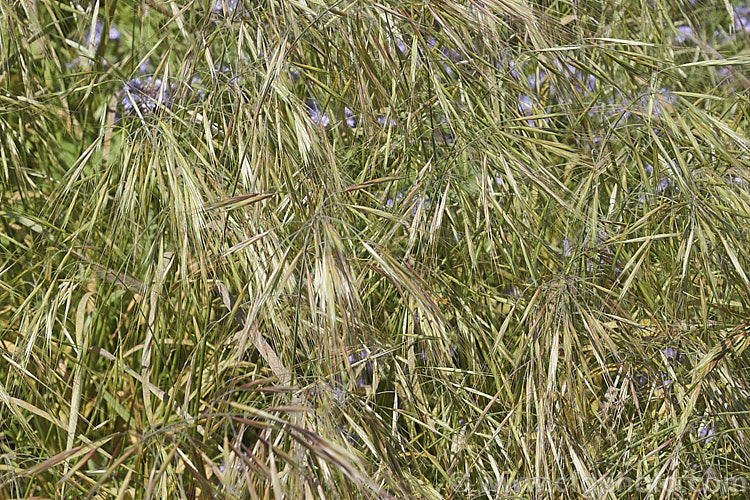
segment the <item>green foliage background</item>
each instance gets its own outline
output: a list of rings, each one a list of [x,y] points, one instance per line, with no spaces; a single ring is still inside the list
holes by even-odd
[[[211,2],[113,1],[86,3],[33,0],[0,3],[0,440],[0,497],[79,498],[452,498],[708,496],[707,487],[748,479],[748,307],[750,303],[748,33],[733,6],[709,2],[483,1],[316,1]],[[125,109],[141,65],[169,91],[135,113]],[[744,497],[747,488],[714,488],[714,495]]]

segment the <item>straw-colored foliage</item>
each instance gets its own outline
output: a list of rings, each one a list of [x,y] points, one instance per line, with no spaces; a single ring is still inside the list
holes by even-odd
[[[113,498],[613,498],[709,495],[744,497],[750,489],[750,358],[750,203],[749,8],[709,1],[406,1],[237,0],[68,2],[27,0],[0,4],[0,497]]]

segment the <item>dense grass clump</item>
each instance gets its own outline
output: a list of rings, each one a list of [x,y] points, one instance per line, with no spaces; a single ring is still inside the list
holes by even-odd
[[[0,498],[529,498],[744,497],[750,493],[750,313],[750,79],[750,6],[702,1],[384,1],[151,1],[0,2],[0,405]]]

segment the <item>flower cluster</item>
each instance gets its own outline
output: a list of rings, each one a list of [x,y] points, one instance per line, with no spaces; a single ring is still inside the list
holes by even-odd
[[[600,94],[608,87],[601,88],[597,76],[578,67],[575,61],[563,57],[552,60],[552,68],[537,69],[527,74],[522,65],[512,60],[496,63],[496,69],[509,75],[522,87],[528,86],[528,90],[519,92],[514,103],[521,117],[527,117],[526,123],[532,127],[541,123],[546,124],[548,119],[541,116],[551,113],[551,105],[567,105],[571,103],[571,92],[577,96],[573,100],[587,96],[598,100],[587,104],[589,117],[600,113],[603,118],[613,117],[619,120],[626,120],[630,118],[659,117],[673,108],[678,102],[676,96],[667,88],[654,89],[646,87],[640,95],[617,95],[599,98]],[[686,37],[692,32],[688,26],[678,30]],[[565,81],[564,88],[557,87],[561,81]],[[539,115],[539,119],[529,119],[534,115]]]
[[[750,5],[745,7],[735,7],[734,12],[734,27],[738,32],[742,32],[746,34],[750,34]]]
[[[686,363],[686,358],[684,353],[680,352],[676,349],[672,347],[666,347],[660,351],[669,364],[673,365],[676,364],[680,365]]]
[[[305,104],[306,110],[312,122],[324,128],[328,127],[331,123],[331,117],[328,112],[324,110],[320,103],[315,98],[308,98]],[[343,123],[349,128],[354,129],[360,124],[360,116],[356,114],[350,107],[344,105],[343,114]],[[392,118],[387,118],[384,116],[379,116],[375,118],[375,122],[382,126],[395,127],[396,121]]]
[[[136,78],[124,83],[120,92],[122,98],[120,103],[123,109],[124,115],[134,115],[139,113],[144,116],[153,114],[159,106],[163,106],[167,108],[171,107],[170,90],[166,82],[159,78],[149,76],[142,79]]]
[[[450,78],[454,76],[452,65],[458,63],[466,62],[467,57],[457,50],[449,46],[443,44],[439,45],[437,39],[433,37],[426,41],[426,48],[419,48],[417,54],[416,63],[418,67],[422,65],[424,60],[437,62],[442,67],[445,74]],[[410,47],[406,45],[403,39],[399,38],[395,38],[392,42],[395,49],[401,57],[406,57]],[[443,80],[441,75],[436,75],[439,80]]]
[[[610,100],[608,105],[611,109],[608,116],[616,116],[618,120],[626,120],[632,116],[639,117],[648,116],[661,117],[664,111],[670,111],[677,102],[676,96],[667,89],[663,88],[655,92],[649,89],[637,99],[622,97],[619,103],[615,101]]]
[[[582,93],[586,92],[593,93],[596,88],[596,78],[594,75],[585,73],[568,61],[555,60],[555,64],[557,71],[569,81],[576,92]],[[533,73],[527,77],[527,81],[532,92],[540,92],[547,82],[548,76],[546,71],[542,70],[537,73]],[[549,93],[553,95],[558,94],[554,86],[550,81],[549,86]]]
[[[313,99],[309,99],[306,104],[309,116],[314,123],[323,127],[327,127],[330,123],[330,119],[328,115],[323,110],[321,106],[317,101]]]
[[[554,99],[559,105],[569,102],[570,96],[556,87],[552,79],[546,70],[537,70],[525,77],[520,65],[511,60],[506,63],[497,62],[496,67],[499,71],[507,71],[510,76],[523,85],[524,80],[528,85],[529,91],[518,94],[517,107],[521,116],[528,117],[537,114],[544,113],[549,114],[551,110],[546,103],[548,99]],[[564,58],[554,60],[554,73],[562,77],[571,84],[569,88],[578,95],[595,94],[597,86],[597,79],[594,75],[583,71]],[[533,128],[538,122],[534,119],[527,119],[526,123]],[[590,117],[596,112],[597,107],[593,106],[589,111]],[[540,119],[542,123],[546,124],[548,119]]]
[[[387,201],[385,207],[391,209],[394,205],[394,198],[390,197]],[[404,195],[402,192],[398,192],[395,199],[395,203],[398,203],[403,199]]]
[[[93,37],[91,31],[87,28],[85,37],[82,45],[85,46],[93,45],[93,51],[96,52],[100,44],[104,27],[103,23],[98,20],[94,28]],[[114,24],[110,25],[110,26],[107,38],[111,41],[117,42],[121,39],[121,34]],[[76,57],[67,64],[67,68],[76,68],[81,62],[80,58]],[[102,64],[107,65],[106,59]]]
[[[671,178],[664,174],[662,174],[656,187],[657,193],[668,195],[674,192],[678,192],[679,189]],[[653,172],[653,167],[650,163],[645,167],[645,172],[650,176]],[[670,161],[669,164],[670,169],[675,169],[676,165],[674,161]]]
[[[394,127],[396,126],[396,120],[392,118],[388,119],[384,116],[380,116],[376,118],[376,122],[379,124],[383,126]]]
[[[345,124],[346,122],[347,126],[351,128],[355,128],[357,124],[357,119],[352,110],[345,106],[344,110]]]
[[[176,88],[175,84],[169,85],[160,78],[149,75],[144,77],[131,79],[130,81],[123,83],[122,88],[119,92],[120,104],[123,110],[123,116],[135,115],[139,113],[143,116],[152,115],[160,107],[171,108],[174,103],[174,95]],[[199,75],[194,75],[187,86],[188,93],[187,97],[193,96],[199,100],[206,98],[206,91],[203,87],[203,80]],[[227,66],[217,64],[213,70],[216,75],[226,80],[229,85],[238,85],[241,81],[240,77]],[[148,71],[148,60],[140,66],[140,72]]]
[[[697,434],[697,439],[703,443],[700,444],[704,445],[708,444],[714,437],[715,431],[715,427],[707,425],[702,425]]]
[[[677,44],[684,44],[689,41],[692,41],[695,37],[695,33],[692,28],[688,25],[682,25],[677,28],[677,33],[674,38],[674,42]]]
[[[750,6],[738,6],[734,8],[733,14],[734,22],[732,27],[735,33],[750,34]],[[687,25],[682,25],[677,27],[677,31],[674,37],[674,44],[681,45],[695,41],[697,35],[691,26]],[[714,45],[722,46],[736,39],[735,34],[727,34],[717,29],[713,34],[713,39]]]
[[[428,206],[431,200],[427,197],[423,197],[421,198],[417,198],[411,211],[411,215],[415,216],[419,208]],[[394,205],[398,205],[404,198],[403,192],[399,192],[396,194],[395,201],[393,197],[389,197],[385,205],[385,209],[392,209]]]
[[[229,66],[217,64],[214,68],[215,73],[228,81],[227,82],[231,85],[235,85],[241,83],[241,76],[232,70]]]
[[[532,116],[534,113],[534,107],[531,99],[528,95],[520,94],[518,100],[518,108],[520,113],[524,116]],[[534,119],[528,119],[527,123],[529,127],[534,127],[535,123]]]
[[[97,21],[94,31],[93,36],[93,42],[94,50],[97,49],[101,41],[102,34],[103,28],[103,24],[101,21]],[[108,34],[108,39],[111,41],[119,41],[121,36],[119,31],[113,23],[110,27]],[[87,30],[86,36],[84,41],[84,45],[89,45],[91,41],[91,32]]]
[[[750,6],[738,6],[734,8],[733,14],[734,22],[732,28],[733,33],[727,33],[723,31],[717,30],[713,32],[714,45],[720,47],[730,43],[737,39],[736,35],[740,33],[746,36],[750,33]],[[680,35],[674,38],[676,43],[681,43],[682,39]]]

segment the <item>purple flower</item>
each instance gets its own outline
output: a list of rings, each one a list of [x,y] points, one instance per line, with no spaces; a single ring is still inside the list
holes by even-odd
[[[320,105],[317,101],[311,99],[307,101],[307,106],[308,112],[313,123],[320,125],[323,127],[327,127],[330,122],[328,115],[324,113]]]
[[[547,76],[545,71],[540,71],[537,79],[537,74],[531,74],[528,78],[528,82],[531,89],[537,92],[544,82],[546,80]]]
[[[572,253],[571,246],[571,242],[568,238],[564,238],[562,242],[563,246],[563,254],[565,257],[569,257]]]
[[[744,179],[738,176],[732,176],[727,182],[730,184],[740,185],[744,185],[747,181]]]
[[[597,232],[597,235],[595,239],[595,244],[599,246],[603,245],[604,241],[608,240],[608,236],[605,231],[601,230]],[[610,249],[608,245],[605,245],[603,249],[603,250],[606,254],[611,255],[611,253]]]
[[[355,128],[357,123],[357,120],[353,112],[348,107],[344,107],[344,115],[346,124],[351,128]]]
[[[714,427],[709,427],[708,425],[704,425],[699,431],[698,435],[698,439],[705,441],[701,444],[708,444],[712,440],[715,433]]]
[[[594,92],[596,85],[596,77],[593,75],[584,73],[578,68],[568,62],[560,62],[559,60],[555,60],[555,64],[557,68],[564,77],[570,80],[574,89],[578,92],[583,92],[585,88],[589,93]],[[534,75],[532,75],[529,80],[530,84],[533,90],[536,82]],[[540,86],[546,78],[546,72],[540,72]],[[554,92],[554,88],[550,84],[550,92]]]
[[[520,77],[520,71],[515,62],[515,61],[511,60],[510,62],[509,60],[510,75],[513,79],[518,80]],[[498,70],[499,68],[500,62],[498,62],[497,64]]]
[[[376,119],[377,123],[384,126],[395,127],[396,125],[396,121],[392,118],[386,120],[386,117],[382,116]]]
[[[92,44],[94,52],[97,51],[100,43],[103,29],[103,24],[101,21],[97,21],[94,29],[93,38],[93,44]],[[112,41],[119,41],[121,35],[113,23],[110,27],[108,34],[108,39]],[[90,29],[87,28],[84,40],[83,45],[88,46],[92,39]],[[72,68],[76,67],[80,62],[80,58],[76,58],[66,65],[67,67]],[[107,65],[106,59],[102,64]]]
[[[202,83],[202,79],[201,77],[196,75],[192,77],[191,82],[191,86],[194,87],[199,87],[194,92],[200,100],[201,99],[205,98],[205,91],[201,88],[200,87]]]
[[[226,0],[222,2],[222,0],[216,0],[214,7],[214,13],[221,15],[230,15],[236,12],[235,11],[239,12],[242,10],[242,6],[238,9],[239,0]]]
[[[359,441],[358,437],[351,432],[347,431],[347,429],[342,425],[338,425],[337,429],[342,436],[345,437],[348,443],[353,446],[359,446]]]
[[[530,116],[534,114],[533,111],[533,106],[531,98],[524,94],[520,94],[518,100],[518,108],[521,113],[526,116]],[[529,127],[533,127],[536,122],[532,119],[526,121]]]
[[[386,203],[386,208],[392,208],[394,204],[394,200],[393,198],[389,198]],[[398,192],[396,196],[396,200],[395,201],[396,203],[400,202],[401,199],[403,199],[404,195],[402,192]]]
[[[448,77],[450,77],[454,74],[453,73],[452,69],[449,64],[444,64],[441,64],[442,67]]]
[[[465,60],[465,57],[461,53],[454,49],[449,47],[443,47],[441,51],[444,57],[452,61],[456,62]]]
[[[671,347],[667,347],[660,351],[664,356],[670,364],[682,364],[686,361],[685,354],[681,353],[676,349]]]
[[[354,364],[358,362],[366,359],[370,357],[370,350],[366,347],[362,347],[358,350],[348,356],[349,363]]]
[[[153,113],[159,105],[169,108],[171,104],[169,89],[166,83],[159,78],[155,78],[149,76],[144,79],[137,78],[124,83],[120,92],[122,96],[121,104],[125,115],[136,114],[136,107],[142,115],[148,115]]]
[[[326,388],[328,390],[324,393],[327,395],[334,401],[342,405],[345,401],[347,396],[345,389],[339,380],[334,380],[332,384],[326,383]]]
[[[691,27],[687,25],[682,25],[677,28],[677,33],[674,38],[675,43],[682,44],[693,39],[695,37],[695,33]]]
[[[657,187],[657,191],[661,193],[668,194],[674,191],[678,191],[678,189],[675,185],[673,181],[669,178],[665,176],[666,177],[662,177]]]
[[[664,174],[660,174],[658,183],[655,186],[655,192],[665,195],[668,195],[679,192],[679,188],[675,184],[673,179]],[[653,200],[653,196],[649,195],[642,195],[637,199],[641,204],[645,203],[651,203]],[[653,175],[654,171],[654,166],[647,162],[644,168],[644,172],[649,176]],[[672,160],[671,165],[666,168],[676,169],[676,166]]]
[[[108,35],[109,39],[112,40],[119,41],[121,35],[119,31],[117,29],[114,24],[110,26],[110,27]]]
[[[404,43],[401,39],[396,39],[395,43],[396,45],[397,50],[401,53],[402,57],[406,55],[408,49]]]
[[[238,74],[234,73],[230,67],[225,65],[216,64],[213,70],[216,74],[226,79],[229,85],[237,84],[240,83],[241,78]]]
[[[518,108],[520,112],[527,116],[532,114],[533,108],[532,102],[529,96],[523,94],[519,95],[519,101]]]
[[[746,33],[750,33],[750,7],[737,7],[734,9],[734,13],[735,21],[734,26],[737,31],[741,31]]]
[[[614,260],[614,253],[608,244],[605,244],[608,238],[607,234],[603,230],[599,230],[595,238],[594,243],[595,247],[591,247],[586,254],[591,256],[591,258],[587,258],[585,264],[585,268],[587,272],[592,270],[594,262],[604,266],[614,261],[614,273],[618,275],[621,271],[621,263],[620,259]],[[573,243],[569,238],[564,238],[562,242],[564,256],[569,257],[572,253]]]
[[[662,354],[664,354],[667,359],[671,361],[672,360],[676,357],[677,353],[676,349],[669,347],[661,350]]]
[[[589,75],[586,82],[586,87],[589,92],[593,92],[595,91],[596,83],[596,77],[593,75]]]
[[[103,28],[103,24],[101,21],[97,21],[94,31],[93,38],[93,45],[95,51],[100,44]],[[110,27],[108,34],[108,39],[114,41],[119,41],[121,35],[113,23]],[[90,30],[87,30],[86,36],[84,41],[84,45],[89,45],[91,40],[91,34]]]

